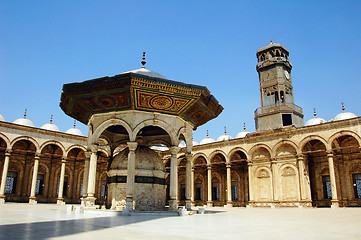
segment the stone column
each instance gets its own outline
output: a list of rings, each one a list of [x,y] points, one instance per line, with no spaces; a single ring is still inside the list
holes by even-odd
[[[170,192],[169,209],[170,211],[174,211],[178,209],[178,173],[177,175],[178,165],[177,154],[179,151],[179,147],[173,146],[170,148],[171,156],[171,160],[170,179]]]
[[[4,204],[5,202],[5,190],[7,177],[9,162],[10,157],[11,153],[11,150],[6,150],[5,155],[5,160],[4,162],[2,176],[0,188],[0,204]]]
[[[87,196],[88,179],[89,175],[89,163],[91,155],[91,152],[88,151],[84,153],[86,157],[84,164],[83,179],[83,183],[81,197],[81,205],[84,206],[85,206],[85,200]]]
[[[135,207],[134,205],[134,201],[135,185],[134,187],[135,181],[135,151],[139,143],[135,142],[128,142],[127,144],[129,149],[128,158],[127,172],[126,191],[126,209],[129,211],[133,211]]]
[[[207,169],[207,174],[208,186],[208,190],[207,207],[211,207],[213,206],[212,195],[212,173],[211,166],[208,166]]]
[[[185,155],[187,160],[186,167],[186,205],[187,210],[191,210],[192,206],[192,154],[190,153],[186,153],[186,155]]]
[[[304,159],[303,155],[297,155],[298,166],[299,170],[299,175],[300,193],[300,199],[302,202],[307,201],[305,204],[307,205],[307,206],[311,204],[310,193],[311,189],[310,189],[311,187],[309,183],[306,178],[305,173],[305,166]],[[310,203],[307,203],[308,202]]]
[[[64,199],[63,196],[64,183],[65,175],[65,169],[66,159],[64,158],[62,159],[61,168],[61,172],[59,182],[59,189],[58,193],[57,204],[62,204]],[[65,187],[67,187],[66,185]]]
[[[272,185],[272,193],[273,199],[271,200],[275,201],[280,200],[278,193],[278,187],[276,186],[280,186],[278,179],[279,177],[277,173],[277,167],[276,165],[277,163],[275,158],[271,158],[270,160],[271,162],[272,178],[271,177],[272,182],[271,187]]]
[[[194,206],[194,194],[195,190],[194,188],[195,184],[194,179],[194,167],[192,167],[191,172],[191,194],[192,206]]]
[[[331,203],[332,201],[332,207],[339,207],[339,202],[337,192],[336,179],[335,174],[334,161],[333,154],[332,152],[328,152],[327,154],[329,166],[330,179],[331,183],[332,198]]]
[[[93,145],[91,148],[91,155],[89,165],[89,173],[88,180],[87,193],[87,197],[85,201],[85,207],[88,208],[96,208],[95,205],[95,199],[96,201],[95,194],[96,177],[97,159],[97,150],[98,150],[97,146]]]
[[[227,176],[227,205],[228,207],[232,207],[232,198],[231,181],[231,164],[229,163],[226,164]]]
[[[253,182],[254,178],[253,180],[252,167],[252,162],[251,160],[247,160],[248,166],[248,176],[249,180],[248,178],[249,184],[249,206],[252,206],[254,201],[253,190],[254,185]]]
[[[39,159],[39,155],[35,155],[34,160],[33,176],[32,177],[31,193],[29,199],[29,203],[32,204],[37,204],[35,193],[36,192],[37,178],[38,173]]]

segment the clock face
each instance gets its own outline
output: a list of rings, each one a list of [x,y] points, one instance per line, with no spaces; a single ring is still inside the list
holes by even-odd
[[[289,80],[290,76],[288,72],[289,71],[284,70],[286,71],[284,71],[286,79]]]

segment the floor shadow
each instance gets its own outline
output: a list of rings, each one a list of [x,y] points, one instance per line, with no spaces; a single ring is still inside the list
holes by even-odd
[[[75,234],[85,232],[98,230],[103,229],[116,227],[141,222],[158,219],[166,217],[174,217],[172,216],[113,216],[109,217],[101,217],[81,219],[64,220],[41,222],[26,223],[6,225],[0,225],[0,239],[45,239]]]

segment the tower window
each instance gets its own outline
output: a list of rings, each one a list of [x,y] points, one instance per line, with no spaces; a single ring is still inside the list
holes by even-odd
[[[282,120],[283,126],[288,126],[292,125],[292,118],[291,114],[282,114]]]

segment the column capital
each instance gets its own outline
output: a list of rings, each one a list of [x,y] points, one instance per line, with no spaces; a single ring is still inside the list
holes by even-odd
[[[212,169],[211,165],[207,165],[207,170],[211,170]]]
[[[95,153],[95,155],[98,151],[98,146],[95,144],[93,144],[89,146],[89,149],[91,153]]]
[[[297,154],[296,156],[298,161],[302,161],[304,158],[304,154]]]
[[[231,168],[231,163],[226,163],[226,168]]]
[[[12,150],[10,149],[6,149],[5,152],[5,156],[9,156],[9,158],[12,152]]]
[[[175,154],[177,154],[179,152],[180,148],[176,146],[172,146],[169,148],[172,155]]]
[[[34,159],[36,160],[39,160],[40,159],[40,155],[41,154],[37,153],[34,155]]]
[[[136,142],[127,142],[127,144],[129,148],[130,151],[135,151],[138,145],[138,143]]]
[[[84,153],[87,161],[89,161],[89,160],[91,156],[91,151],[87,151]]]
[[[192,160],[193,154],[191,153],[185,153],[185,156],[187,160]]]
[[[62,157],[61,161],[62,163],[66,163],[67,159],[66,157]]]
[[[249,165],[253,163],[253,160],[246,160],[246,161],[248,164]]]
[[[333,157],[334,155],[332,150],[328,150],[327,152],[326,150],[327,157]]]

